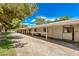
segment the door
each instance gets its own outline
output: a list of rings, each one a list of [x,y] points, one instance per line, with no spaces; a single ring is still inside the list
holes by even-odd
[[[74,40],[74,26],[68,25],[69,26],[64,26],[63,29],[63,39],[72,40]]]
[[[74,40],[74,27],[72,27],[72,40]]]

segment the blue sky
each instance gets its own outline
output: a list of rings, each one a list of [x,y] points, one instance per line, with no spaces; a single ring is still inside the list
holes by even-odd
[[[32,24],[33,26],[32,22],[36,20],[34,19],[39,16],[45,18],[47,20],[55,20],[53,19],[58,18],[64,16],[69,16],[71,18],[79,18],[79,3],[37,3],[38,10],[37,8],[36,13],[35,11],[33,15],[23,19],[22,22],[23,23],[31,26]]]

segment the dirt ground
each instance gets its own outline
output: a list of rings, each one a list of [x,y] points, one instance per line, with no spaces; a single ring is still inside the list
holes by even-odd
[[[19,36],[21,37],[17,39],[13,39],[17,42],[14,44],[16,48],[15,47],[17,56],[79,56],[79,47],[76,46],[72,44],[61,41],[51,39],[45,40],[43,40],[45,39],[40,37],[40,38],[30,36],[17,33],[13,33],[12,35],[18,37]]]

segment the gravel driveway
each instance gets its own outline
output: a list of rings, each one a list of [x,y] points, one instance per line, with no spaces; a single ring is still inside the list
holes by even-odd
[[[19,56],[74,56],[72,55],[76,56],[79,56],[79,47],[76,46],[72,44],[60,41],[55,40],[51,39],[53,40],[50,39],[46,41],[42,38],[38,38],[34,37],[21,34],[17,33],[14,33],[11,35],[15,36],[19,36],[21,37],[17,39],[13,39],[18,43],[13,44],[15,45],[16,52],[18,57]]]

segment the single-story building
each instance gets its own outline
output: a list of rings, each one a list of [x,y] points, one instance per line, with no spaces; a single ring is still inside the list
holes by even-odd
[[[18,32],[26,34],[32,34],[32,37],[34,35],[38,35],[45,36],[46,37],[46,41],[48,37],[62,39],[63,40],[64,39],[68,40],[79,41],[79,19],[73,19],[71,20],[60,21],[56,22],[47,24],[32,26],[33,27],[22,28],[17,30]]]

